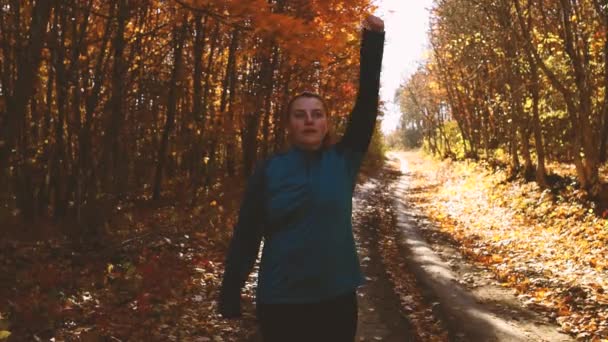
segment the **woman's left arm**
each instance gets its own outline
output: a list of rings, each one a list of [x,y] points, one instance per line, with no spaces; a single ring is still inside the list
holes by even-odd
[[[365,153],[371,140],[378,112],[380,77],[384,46],[384,24],[382,20],[374,16],[369,16],[363,24],[362,40],[360,50],[360,64],[359,87],[355,105],[350,115],[346,130],[340,144],[345,147],[357,152]]]

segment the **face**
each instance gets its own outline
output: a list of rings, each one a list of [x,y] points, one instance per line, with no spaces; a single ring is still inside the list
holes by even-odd
[[[312,97],[300,97],[293,102],[289,115],[288,130],[293,143],[302,148],[310,150],[320,147],[328,130],[328,125],[327,114],[322,103],[319,99]]]

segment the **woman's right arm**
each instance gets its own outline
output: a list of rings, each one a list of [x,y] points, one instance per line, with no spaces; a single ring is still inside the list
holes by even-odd
[[[262,196],[264,185],[264,163],[260,162],[256,166],[253,173],[248,180],[246,190],[240,208],[238,218],[228,250],[225,265],[225,269],[220,291],[219,304],[219,312],[226,318],[238,317],[241,313],[241,290],[252,270],[259,251],[262,236],[263,214],[264,210]]]

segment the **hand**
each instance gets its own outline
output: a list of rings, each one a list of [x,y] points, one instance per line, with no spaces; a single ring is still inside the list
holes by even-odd
[[[239,318],[242,316],[241,309],[241,300],[240,293],[231,293],[224,290],[226,289],[222,287],[218,300],[218,312],[223,318],[228,319]]]
[[[384,21],[380,18],[376,16],[372,15],[368,15],[363,21],[362,24],[363,28],[369,30],[377,32],[383,32],[384,30]]]
[[[235,310],[231,311],[224,309],[220,309],[219,313],[222,318],[225,319],[238,319],[242,317],[242,314],[240,310]]]
[[[240,306],[240,302],[233,302],[235,301],[228,302],[223,300],[219,302],[218,312],[221,316],[222,318],[227,319],[234,319],[242,317],[241,309]]]

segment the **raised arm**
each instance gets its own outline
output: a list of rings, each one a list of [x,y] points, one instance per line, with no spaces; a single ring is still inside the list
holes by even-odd
[[[364,24],[364,28],[362,34],[362,40],[360,50],[360,67],[359,86],[358,93],[355,105],[350,115],[348,124],[344,135],[340,143],[344,147],[360,152],[366,152],[371,140],[378,112],[380,77],[384,45],[384,39],[385,35],[382,21],[378,18],[370,16]]]
[[[258,254],[262,237],[263,211],[262,199],[257,197],[263,194],[264,182],[264,163],[260,161],[248,180],[247,187],[241,205],[238,218],[226,257],[225,269],[219,296],[219,312],[226,318],[238,317],[241,313],[241,291],[253,267]]]

